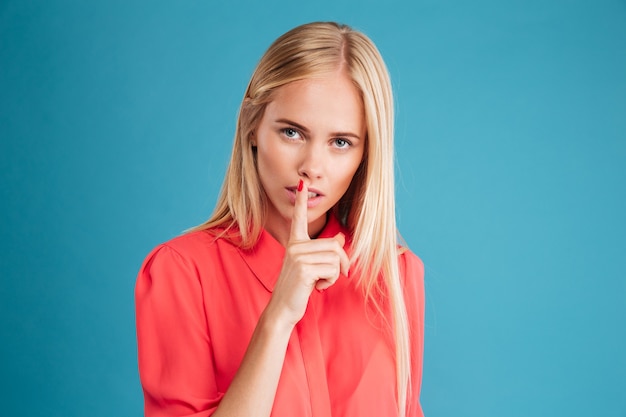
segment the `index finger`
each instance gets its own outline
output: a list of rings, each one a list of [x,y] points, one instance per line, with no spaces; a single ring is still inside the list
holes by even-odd
[[[298,185],[298,190],[296,190],[296,196],[291,224],[290,237],[290,242],[299,241],[310,240],[308,233],[307,208],[308,194],[308,188],[301,179]]]

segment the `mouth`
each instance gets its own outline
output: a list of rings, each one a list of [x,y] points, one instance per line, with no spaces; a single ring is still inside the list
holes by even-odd
[[[323,195],[322,193],[317,190],[313,188],[309,188],[311,189],[308,189],[308,193],[307,197],[308,199],[312,199],[318,197],[322,197]],[[297,189],[296,185],[292,187],[287,187],[287,190],[295,195]]]

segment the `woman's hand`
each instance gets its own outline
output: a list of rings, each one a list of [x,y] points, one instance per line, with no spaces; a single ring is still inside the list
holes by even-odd
[[[349,259],[343,248],[345,237],[341,233],[329,239],[317,239],[311,240],[308,234],[307,211],[308,190],[303,186],[296,194],[296,199],[289,238],[281,272],[273,291],[272,296],[257,325],[241,365],[213,416],[270,416],[290,336],[296,323],[303,317],[310,295],[314,288],[321,290],[330,287],[338,278],[341,273],[348,275]]]
[[[308,233],[307,211],[308,189],[303,183],[301,189],[297,191],[289,238],[281,271],[265,314],[275,319],[278,323],[293,327],[303,316],[311,293],[314,289],[323,290],[333,285],[342,273],[346,277],[349,269],[349,259],[343,248],[345,237],[341,232],[332,238],[310,240]]]

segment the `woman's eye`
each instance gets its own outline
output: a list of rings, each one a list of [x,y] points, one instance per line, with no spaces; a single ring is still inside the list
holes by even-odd
[[[282,131],[284,135],[288,138],[293,139],[295,139],[299,137],[299,135],[298,131],[292,128],[284,128]]]
[[[348,147],[351,145],[349,141],[345,139],[338,138],[334,140],[334,143],[337,148],[343,149]]]

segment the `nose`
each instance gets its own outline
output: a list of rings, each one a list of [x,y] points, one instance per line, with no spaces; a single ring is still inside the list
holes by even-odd
[[[301,177],[305,177],[311,180],[321,178],[324,170],[323,168],[324,160],[323,150],[311,143],[308,143],[302,147],[300,162],[298,168],[298,173]]]

